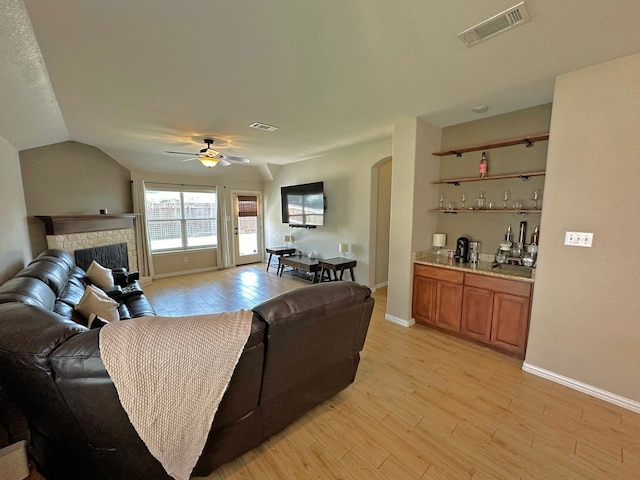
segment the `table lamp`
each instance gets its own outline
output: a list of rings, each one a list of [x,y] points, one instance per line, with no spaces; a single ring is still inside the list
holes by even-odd
[[[435,255],[440,255],[443,253],[443,249],[446,245],[446,234],[444,233],[434,233],[432,237],[432,244],[434,251]]]
[[[349,251],[349,244],[347,243],[340,243],[338,244],[338,248],[340,255],[338,255],[342,258],[347,258],[347,254]]]
[[[293,240],[293,239],[292,235],[288,234],[284,234],[283,237],[284,246],[288,248],[292,246]]]

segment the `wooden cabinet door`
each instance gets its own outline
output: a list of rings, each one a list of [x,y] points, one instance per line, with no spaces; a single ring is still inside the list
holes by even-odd
[[[462,304],[462,293],[463,289],[462,285],[442,281],[438,281],[436,292],[436,325],[441,328],[455,332],[460,332],[460,328]]]
[[[491,333],[491,343],[502,349],[509,351],[523,358],[525,351],[528,332],[528,324],[530,304],[530,299],[507,294],[496,292],[494,296],[493,313]]]
[[[494,292],[485,288],[469,287],[465,286],[463,292],[463,304],[461,326],[461,333],[471,338],[487,343],[490,341],[494,296]]]
[[[437,280],[431,278],[414,275],[413,291],[412,312],[413,317],[418,324],[435,324],[436,306],[436,290]]]

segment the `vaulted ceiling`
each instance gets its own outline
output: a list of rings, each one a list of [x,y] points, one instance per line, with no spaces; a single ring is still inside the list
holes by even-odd
[[[518,0],[121,0],[99,1],[73,0],[0,0],[3,14],[0,23],[0,134],[19,150],[67,140],[83,142],[102,149],[130,170],[193,174],[204,168],[197,162],[181,162],[186,156],[164,154],[165,150],[198,152],[205,137],[214,136],[222,154],[250,157],[253,165],[284,164],[314,157],[344,146],[390,136],[394,120],[419,116],[441,127],[480,118],[471,108],[488,104],[487,116],[551,102],[556,75],[640,51],[640,37],[637,33],[640,7],[638,0],[525,0],[532,21],[468,49],[455,35],[517,4]],[[255,121],[280,127],[274,132],[259,131],[248,126]]]

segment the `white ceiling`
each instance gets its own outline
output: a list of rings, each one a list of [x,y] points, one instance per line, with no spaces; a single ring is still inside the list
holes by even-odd
[[[550,102],[556,75],[640,51],[640,0],[525,0],[533,21],[467,49],[455,35],[518,3],[514,0],[112,0],[108,1],[66,0],[3,0],[0,24],[0,134],[19,150],[71,139],[101,148],[130,170],[196,174],[205,169],[197,162],[181,162],[184,157],[164,154],[164,150],[199,151],[204,137],[212,136],[226,144],[221,153],[251,158],[253,166],[288,163],[315,157],[343,146],[391,136],[392,124],[400,118],[419,116],[441,127],[480,118],[470,108],[489,104],[488,116]],[[257,121],[280,127],[273,134],[247,127]],[[235,165],[229,169],[241,173],[250,167]]]

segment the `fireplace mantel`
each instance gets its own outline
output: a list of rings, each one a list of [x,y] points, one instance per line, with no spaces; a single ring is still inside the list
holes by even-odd
[[[39,215],[35,216],[44,222],[46,235],[60,235],[108,230],[129,229],[133,229],[136,214],[80,214],[58,215]]]

